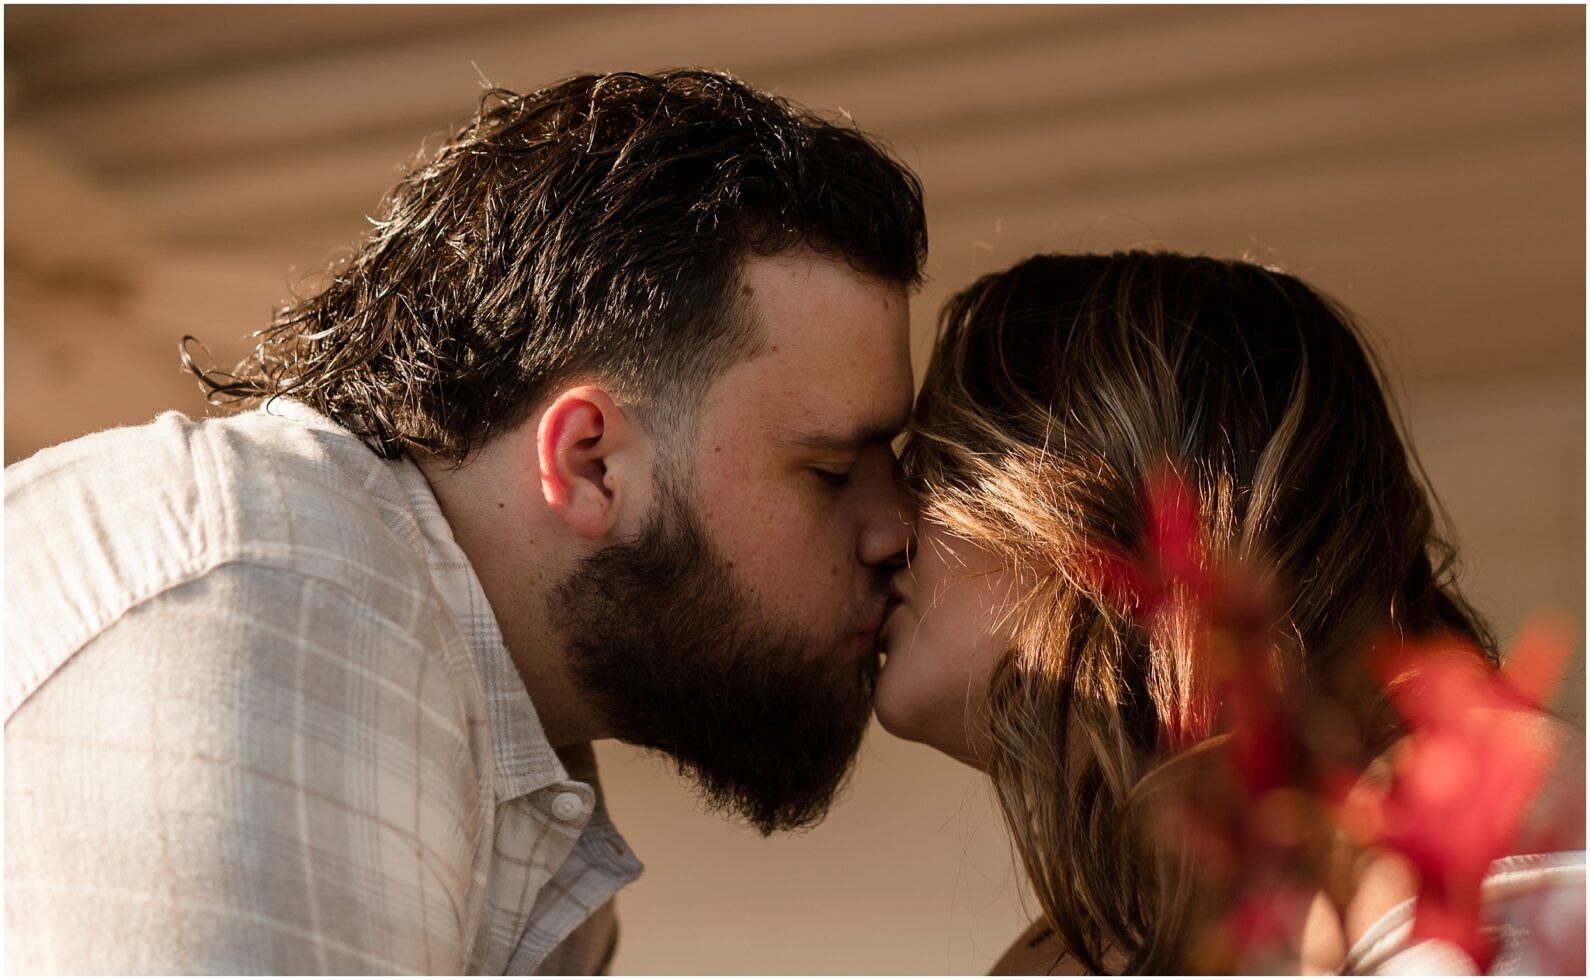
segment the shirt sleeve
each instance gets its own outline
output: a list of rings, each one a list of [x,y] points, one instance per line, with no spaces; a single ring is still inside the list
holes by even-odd
[[[6,724],[6,965],[9,972],[234,974],[245,973],[462,973],[480,911],[470,907],[479,842],[489,829],[489,745],[480,700],[458,668],[469,656],[433,596],[380,605],[336,583],[278,568],[233,562],[136,606],[74,655]]]

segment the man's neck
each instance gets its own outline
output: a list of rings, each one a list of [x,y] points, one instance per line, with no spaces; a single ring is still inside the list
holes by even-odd
[[[463,466],[454,468],[442,461],[417,460],[458,543],[473,568],[490,605],[508,653],[525,686],[548,741],[556,749],[606,736],[574,684],[560,633],[551,619],[548,599],[578,556],[560,552],[558,530],[521,474],[512,468],[514,433],[495,439]]]

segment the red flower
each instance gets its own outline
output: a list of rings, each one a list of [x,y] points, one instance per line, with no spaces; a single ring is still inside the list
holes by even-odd
[[[1109,548],[1097,548],[1088,560],[1093,581],[1102,593],[1142,622],[1151,619],[1170,599],[1175,588],[1187,589],[1191,597],[1202,601],[1215,586],[1199,533],[1199,510],[1195,493],[1175,470],[1166,470],[1147,481],[1142,492],[1147,521],[1143,542],[1136,555],[1124,555]]]
[[[1421,643],[1388,643],[1371,663],[1412,732],[1395,759],[1391,784],[1383,794],[1371,794],[1369,824],[1379,826],[1371,843],[1397,850],[1412,862],[1420,879],[1413,938],[1446,940],[1464,951],[1483,971],[1495,953],[1482,931],[1481,885],[1491,863],[1509,853],[1554,754],[1548,741],[1531,735],[1523,721],[1546,700],[1568,657],[1569,643],[1562,628],[1537,624],[1522,633],[1504,670],[1494,671],[1471,644],[1458,639]]]

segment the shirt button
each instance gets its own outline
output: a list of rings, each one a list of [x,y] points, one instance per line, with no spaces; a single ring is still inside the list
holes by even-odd
[[[560,820],[571,821],[582,815],[585,809],[584,801],[577,794],[570,792],[564,792],[559,794],[552,800],[551,807],[553,815]]]

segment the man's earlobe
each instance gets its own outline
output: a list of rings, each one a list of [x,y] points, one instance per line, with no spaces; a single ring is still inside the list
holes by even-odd
[[[596,387],[584,386],[563,391],[553,400],[541,418],[537,433],[537,451],[543,497],[548,505],[577,534],[590,540],[608,536],[616,523],[619,507],[619,492],[610,470],[611,457],[629,441],[629,424],[606,391]]]

